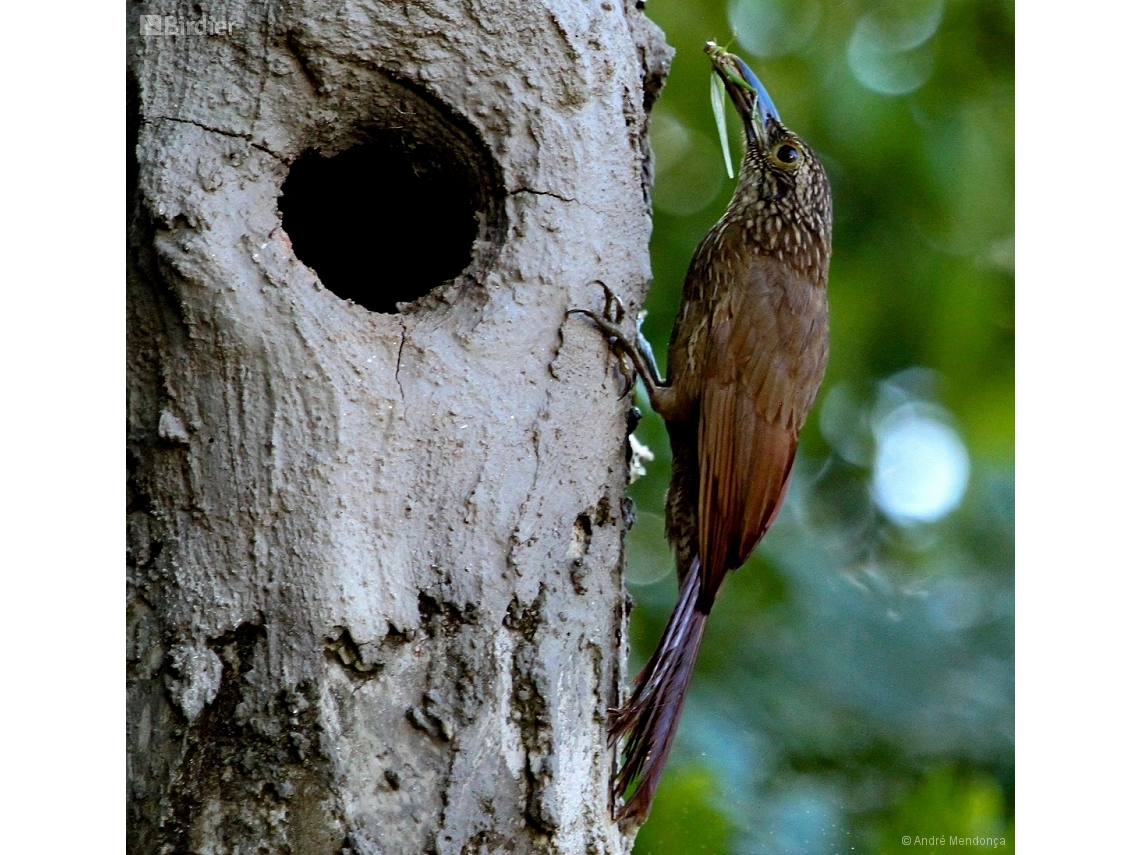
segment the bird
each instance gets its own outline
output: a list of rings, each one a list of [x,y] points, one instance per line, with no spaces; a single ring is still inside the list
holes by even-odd
[[[610,794],[614,821],[639,825],[647,819],[678,724],[707,621],[727,574],[741,567],[774,522],[785,497],[801,430],[822,384],[829,351],[827,284],[831,257],[832,197],[825,169],[813,150],[782,122],[770,96],[753,71],[738,57],[710,41],[704,48],[743,122],[744,151],[737,185],[728,208],[697,246],[689,267],[668,350],[667,379],[661,379],[651,348],[638,330],[631,339],[620,326],[623,315],[610,310],[616,298],[607,286],[604,314],[582,309],[570,310],[591,319],[644,384],[650,405],[665,421],[673,456],[671,477],[666,499],[666,535],[673,548],[678,578],[678,598],[656,650],[633,681],[628,700],[608,716],[610,745],[624,741],[622,760],[611,781]]]

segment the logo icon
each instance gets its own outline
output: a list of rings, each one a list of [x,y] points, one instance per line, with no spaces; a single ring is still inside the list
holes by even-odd
[[[140,22],[141,35],[145,37],[161,36],[163,32],[163,19],[161,15],[142,15]]]

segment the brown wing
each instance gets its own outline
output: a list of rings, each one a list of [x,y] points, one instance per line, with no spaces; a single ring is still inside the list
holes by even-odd
[[[732,287],[713,314],[700,405],[699,449],[700,485],[698,518],[702,579],[700,605],[707,612],[727,572],[741,565],[773,522],[782,503],[801,428],[822,381],[828,346],[826,291],[777,260],[764,256],[755,260],[742,287]]]

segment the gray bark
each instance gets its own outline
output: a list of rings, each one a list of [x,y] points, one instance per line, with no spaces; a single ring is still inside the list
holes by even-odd
[[[590,324],[564,315],[571,306],[601,307],[600,278],[637,306],[649,279],[646,114],[668,67],[669,48],[632,2],[360,0],[352,2],[217,3],[206,14],[236,24],[228,34],[142,37],[140,15],[176,13],[161,4],[129,4],[128,79],[135,173],[128,191],[128,849],[135,853],[619,853],[630,844],[610,821],[607,788],[613,761],[603,723],[623,684],[625,605],[621,580],[627,413],[612,358]],[[481,220],[473,261],[463,275],[392,313],[375,313],[336,296],[295,256],[276,202],[291,165],[304,151],[340,152],[387,129],[398,129],[421,170],[453,158],[477,184]]]

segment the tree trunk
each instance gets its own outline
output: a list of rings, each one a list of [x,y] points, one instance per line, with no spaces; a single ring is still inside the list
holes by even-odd
[[[595,328],[565,313],[571,306],[601,307],[600,279],[637,306],[649,279],[646,114],[670,61],[663,39],[632,2],[371,0],[338,4],[287,2],[196,5],[171,19],[169,6],[130,5],[128,83],[132,134],[128,271],[128,822],[131,853],[619,853],[630,846],[609,819],[605,718],[624,682],[623,532],[628,525],[624,383]],[[289,233],[290,171],[307,152],[315,161],[357,149],[382,188],[389,169],[395,190],[376,194],[374,208],[415,239],[357,243],[358,267],[335,290],[316,258],[344,261],[345,245],[320,255],[327,233]],[[319,181],[295,202],[296,222],[312,229],[338,212]],[[437,261],[458,249],[466,266],[430,282]],[[457,202],[432,208],[419,203],[436,191]]]

